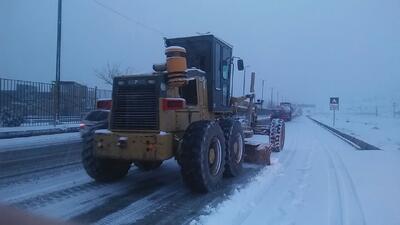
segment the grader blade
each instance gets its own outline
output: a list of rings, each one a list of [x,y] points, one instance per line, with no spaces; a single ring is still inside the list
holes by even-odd
[[[272,151],[272,147],[268,141],[267,136],[263,135],[255,135],[251,138],[246,138],[245,141],[245,159],[244,157],[245,162],[263,165],[271,165],[271,163],[270,156]]]

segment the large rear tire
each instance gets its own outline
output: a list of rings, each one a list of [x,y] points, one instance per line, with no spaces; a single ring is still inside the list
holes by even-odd
[[[285,141],[285,122],[281,119],[273,119],[271,122],[270,133],[269,138],[270,136],[270,142],[272,146],[272,151],[276,152],[280,152],[283,149]]]
[[[148,171],[156,169],[160,167],[163,161],[133,161],[134,165],[139,168],[139,169],[144,171]]]
[[[225,140],[223,132],[218,123],[211,121],[198,121],[191,124],[187,129],[184,135],[182,145],[182,150],[180,158],[181,172],[184,183],[192,190],[196,192],[205,193],[216,190],[221,182],[224,170],[225,160]]]
[[[239,121],[236,121],[232,119],[224,119],[219,123],[224,133],[225,138],[226,150],[226,158],[225,156],[226,162],[225,167],[224,176],[229,177],[233,177],[237,176],[241,173],[242,169],[242,164],[244,156],[244,136],[243,132],[242,127]]]
[[[97,157],[94,153],[94,147],[93,145],[94,141],[93,137],[94,137],[93,131],[91,134],[87,135],[84,139],[84,147],[82,153],[82,161],[84,168],[89,176],[97,181],[102,182],[109,182],[117,180],[123,178],[127,173],[131,165],[131,162],[123,160],[116,159],[102,158]]]

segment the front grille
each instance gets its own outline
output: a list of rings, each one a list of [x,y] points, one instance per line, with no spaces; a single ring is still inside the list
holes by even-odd
[[[158,97],[154,83],[145,85],[136,86],[126,85],[114,85],[113,102],[111,124],[111,129],[116,130],[159,130]]]

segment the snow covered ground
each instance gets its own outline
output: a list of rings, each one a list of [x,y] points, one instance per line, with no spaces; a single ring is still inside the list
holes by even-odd
[[[384,116],[366,115],[358,114],[340,113],[340,112],[336,114],[336,121],[335,128],[343,132],[365,141],[378,147],[385,150],[400,150],[400,117],[394,118],[391,116]],[[318,114],[312,115],[313,118],[327,125],[332,126],[332,114],[322,114]]]
[[[381,151],[358,151],[329,132],[305,117],[301,117],[287,124],[285,149],[281,152],[273,155],[273,165],[262,170],[246,188],[237,190],[228,200],[223,202],[211,210],[211,214],[192,221],[192,224],[295,224],[346,224],[350,225],[365,224],[383,224],[388,225],[400,223],[400,158],[400,151],[393,149],[389,149]],[[384,121],[371,126],[382,125],[381,136],[392,137],[390,131],[397,129],[392,124]],[[354,127],[350,126],[347,128],[357,130],[359,125],[356,122]],[[369,134],[365,131],[364,141],[368,141]],[[391,146],[389,140],[381,146]],[[393,128],[386,131],[385,126]]]

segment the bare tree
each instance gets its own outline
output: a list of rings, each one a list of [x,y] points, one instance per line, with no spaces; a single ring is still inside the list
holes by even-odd
[[[103,80],[106,84],[112,85],[114,77],[122,75],[126,75],[132,73],[133,69],[129,67],[127,67],[124,71],[122,70],[120,65],[118,64],[113,64],[107,63],[106,67],[105,67],[101,70],[95,70],[96,75],[99,79]]]

